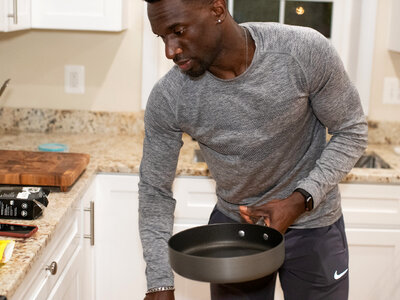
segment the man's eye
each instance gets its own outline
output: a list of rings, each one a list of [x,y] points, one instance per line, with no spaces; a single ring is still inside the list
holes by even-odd
[[[175,30],[174,33],[179,36],[183,34],[184,33],[184,29],[178,29],[180,30]]]

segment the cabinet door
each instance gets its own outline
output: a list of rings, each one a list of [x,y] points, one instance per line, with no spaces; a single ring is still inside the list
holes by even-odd
[[[13,31],[27,29],[31,27],[31,0],[4,0],[0,2],[0,31]]]
[[[377,300],[400,299],[400,229],[379,229],[357,228],[349,228],[346,230],[349,247],[349,278],[350,282],[349,299]]]
[[[395,299],[400,299],[400,258],[400,185],[376,184],[340,184],[340,189],[342,196],[342,205],[349,248],[349,261],[350,299],[376,300]]]
[[[391,8],[391,15],[389,33],[389,37],[388,48],[393,51],[400,52],[400,21],[399,17],[400,5],[400,0],[392,0],[391,3],[392,7]]]
[[[135,175],[117,175],[99,174],[96,179],[97,190],[95,204],[95,271],[96,299],[141,299],[146,291],[145,264],[143,259],[141,243],[138,230],[138,187],[139,177]],[[175,232],[198,225],[207,223],[208,216],[214,205],[213,200],[203,203],[202,213],[197,215],[190,213],[192,209],[199,211],[199,203],[193,195],[186,196],[192,192],[201,190],[201,193],[215,198],[215,189],[212,182],[204,179],[181,180],[177,178],[173,193],[177,195],[178,203],[176,212],[180,221],[175,227]],[[176,280],[176,300],[200,300],[209,299],[209,291],[208,284],[189,281],[177,275]],[[183,216],[191,217],[191,221]],[[187,205],[191,203],[195,206]],[[185,211],[189,213],[184,215]]]
[[[206,177],[177,177],[174,182],[173,191],[174,197],[177,201],[175,213],[174,233],[197,226],[204,225],[208,223],[209,216],[216,203],[217,199],[215,192],[215,181]],[[176,300],[199,300],[210,299],[210,292],[208,283],[190,280],[175,273],[175,296]]]
[[[57,291],[73,291],[78,292],[80,289],[74,276],[70,272],[77,274],[81,274],[83,267],[80,260],[82,227],[82,218],[80,202],[75,208],[71,210],[59,224],[51,240],[44,250],[43,253],[33,265],[31,270],[27,273],[23,281],[12,298],[14,300],[48,300],[51,294]],[[49,268],[53,263],[58,267],[53,273]],[[69,299],[82,299],[80,297]],[[76,281],[74,285],[73,279]]]
[[[87,300],[83,294],[83,280],[84,270],[82,266],[84,261],[83,256],[83,248],[79,247],[69,261],[67,265],[60,276],[56,284],[47,298],[47,300],[68,300],[72,299],[81,300]]]
[[[82,276],[82,289],[83,299],[88,300],[96,300],[95,291],[95,276],[96,272],[95,267],[95,240],[92,240],[92,235],[94,238],[94,228],[91,223],[93,221],[95,209],[96,184],[96,180],[93,180],[88,189],[85,193],[82,199],[84,209],[83,216],[84,214],[83,227],[83,234],[82,249],[84,260],[82,261],[84,272]]]
[[[136,175],[105,175],[101,174],[96,177],[97,183],[97,187],[95,207],[95,272],[96,300],[102,300],[117,299],[119,300],[142,299],[146,291],[145,265],[142,253],[141,243],[138,228],[138,187],[139,177]]]
[[[342,207],[346,226],[358,227],[383,228],[400,228],[400,185],[378,184],[340,184],[339,186],[342,198]]]
[[[77,0],[41,0],[32,2],[32,28],[59,29],[86,30],[119,31],[127,28],[127,22],[129,10],[129,0],[87,0],[83,1]]]
[[[201,282],[188,279],[183,277],[176,273],[175,273],[175,300],[201,300],[210,299],[210,291],[209,284],[205,282]],[[193,224],[191,221],[186,224],[182,223],[174,224],[174,233],[197,226],[204,225],[202,224]]]
[[[215,181],[207,177],[193,176],[182,176],[175,179],[173,186],[173,195],[176,200],[175,219],[175,228],[179,231],[180,223],[186,229],[191,223],[192,226],[207,224],[210,215],[217,201],[215,189]]]

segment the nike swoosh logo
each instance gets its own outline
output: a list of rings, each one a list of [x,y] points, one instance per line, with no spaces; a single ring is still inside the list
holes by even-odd
[[[334,274],[334,279],[337,280],[344,276],[348,271],[348,269],[344,270],[342,273],[338,274],[337,271],[337,269]]]

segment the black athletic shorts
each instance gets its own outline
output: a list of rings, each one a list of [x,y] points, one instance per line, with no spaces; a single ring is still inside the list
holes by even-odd
[[[285,234],[285,259],[283,264],[277,272],[268,276],[254,281],[231,284],[211,284],[211,300],[274,300],[275,282],[278,273],[284,295],[286,300],[347,300],[349,284],[348,277],[348,250],[343,217],[337,221],[329,226],[310,229],[289,229]],[[226,216],[214,207],[208,224],[219,223],[235,223],[235,221]]]

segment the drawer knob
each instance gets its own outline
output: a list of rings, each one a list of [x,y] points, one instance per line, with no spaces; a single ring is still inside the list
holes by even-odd
[[[57,272],[57,262],[53,261],[50,265],[46,267],[46,270],[50,271],[51,275],[55,275]]]

